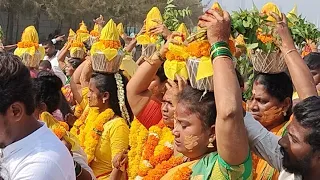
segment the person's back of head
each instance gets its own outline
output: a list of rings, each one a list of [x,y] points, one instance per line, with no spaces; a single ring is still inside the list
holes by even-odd
[[[52,70],[52,66],[50,62],[51,61],[45,60],[44,60],[40,62],[39,68],[40,72],[42,70],[48,71]]]
[[[0,123],[0,131],[4,133],[8,133],[10,131],[11,134],[20,130],[13,130],[16,126],[29,117],[33,114],[35,108],[34,101],[34,97],[32,89],[32,82],[28,68],[23,64],[18,56],[13,55],[9,53],[0,53]],[[12,137],[8,134],[3,135],[5,136],[0,136],[0,144],[2,147],[14,142],[15,139],[7,139]]]
[[[37,107],[39,108],[42,102],[43,103],[47,106],[46,107],[45,111],[47,111],[50,113],[52,113],[60,107],[61,103],[61,93],[62,83],[60,79],[55,75],[47,72],[42,72],[44,73],[39,73],[38,78],[34,79],[33,86],[35,94],[35,102]]]
[[[306,63],[310,70],[315,70],[320,69],[320,53],[316,52],[313,52],[304,57],[304,59]]]
[[[304,57],[304,59],[306,63],[310,70],[316,85],[320,84],[320,53],[316,52],[313,52]]]

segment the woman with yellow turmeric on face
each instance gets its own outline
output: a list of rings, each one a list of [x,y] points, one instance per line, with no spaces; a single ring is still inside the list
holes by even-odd
[[[249,110],[252,114],[255,120],[259,121],[263,126],[276,135],[281,137],[285,134],[288,123],[290,119],[292,113],[291,109],[292,105],[293,84],[289,76],[284,72],[277,73],[259,73],[257,74],[253,83],[252,95],[252,99],[248,102],[248,106]],[[253,156],[254,179],[261,180],[274,180],[278,179],[279,172],[270,166],[267,162],[262,159],[258,158],[257,156]],[[262,9],[261,13],[263,13],[269,16],[268,19],[271,22],[275,22],[275,19],[269,14],[272,12],[277,14],[281,14],[278,8],[275,4],[271,3],[267,3]]]
[[[284,73],[273,74],[269,74],[259,73],[256,77],[253,86],[252,95],[252,99],[248,102],[249,110],[252,114],[254,118],[258,121],[271,132],[278,136],[282,136],[286,133],[286,128],[290,119],[291,114],[293,87],[291,80],[287,74],[283,72]],[[273,168],[269,166],[267,162],[263,160],[258,158],[257,156],[253,156],[254,163],[255,175],[256,179],[267,180],[274,179],[278,179],[279,173]]]

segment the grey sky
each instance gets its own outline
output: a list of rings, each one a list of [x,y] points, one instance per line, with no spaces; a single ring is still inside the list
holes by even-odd
[[[284,13],[288,13],[293,8],[295,4],[297,5],[298,13],[298,15],[302,14],[304,18],[305,17],[306,17],[308,21],[312,22],[318,26],[320,29],[320,0],[202,0],[203,4],[207,4],[210,3],[210,4],[209,8],[214,2],[218,1],[222,8],[228,10],[229,12],[232,11],[237,10],[240,8],[245,9],[249,9],[252,7],[253,3],[259,8],[261,8],[265,3],[269,2],[273,2],[277,4],[282,12]]]

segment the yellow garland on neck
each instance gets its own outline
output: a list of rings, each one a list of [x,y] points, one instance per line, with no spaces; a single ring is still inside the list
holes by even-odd
[[[107,109],[104,111],[100,113],[98,108],[90,108],[90,109],[87,115],[87,117],[84,111],[84,115],[79,118],[75,123],[73,128],[71,129],[71,133],[75,133],[77,134],[73,134],[77,136],[80,142],[80,144],[83,148],[88,158],[88,164],[94,159],[95,155],[95,151],[100,138],[103,132],[104,128],[103,129],[104,124],[113,118],[115,114],[114,113],[112,109]],[[83,118],[86,117],[85,119]]]
[[[174,137],[172,133],[170,128],[167,127],[161,122],[157,125],[150,127],[148,132],[145,128],[138,120],[134,120],[131,127],[129,137],[130,141],[129,141],[131,149],[128,154],[129,160],[129,179],[137,179],[145,177],[149,171],[153,169],[159,164],[170,159],[173,154],[173,145]],[[142,137],[140,136],[137,137],[137,133],[141,132],[140,127],[142,127],[146,130],[142,133]]]
[[[139,169],[139,165],[142,159],[142,155],[143,147],[147,139],[148,135],[148,131],[137,119],[133,119],[135,120],[131,123],[131,126],[129,136],[129,140],[130,150],[128,153],[128,160],[129,158],[128,167],[128,172],[129,180],[135,180],[133,179],[137,176]]]
[[[78,117],[70,131],[73,135],[74,135],[79,139],[80,130],[81,126],[83,130],[84,126],[83,126],[85,122],[90,110],[89,106],[87,106],[83,112],[79,115],[80,112],[77,112],[80,111],[81,107],[80,105],[78,106],[77,104],[77,108],[78,107],[80,108],[77,110],[76,108],[77,115],[78,115],[81,117]]]

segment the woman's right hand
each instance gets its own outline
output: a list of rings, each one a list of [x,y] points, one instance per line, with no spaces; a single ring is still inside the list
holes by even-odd
[[[167,52],[169,51],[169,45],[170,43],[178,45],[182,44],[180,42],[174,39],[174,38],[178,36],[182,36],[182,34],[178,32],[173,32],[168,38],[166,43],[161,47],[160,52],[161,57],[165,57]]]
[[[187,85],[188,85],[186,79],[178,75],[176,75],[177,81],[177,83],[169,79],[168,80],[166,84],[166,89],[167,87],[166,95],[168,92],[168,96],[170,96],[174,107],[176,107],[176,106],[178,102],[178,98],[179,92],[180,94]]]

